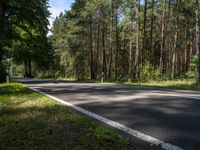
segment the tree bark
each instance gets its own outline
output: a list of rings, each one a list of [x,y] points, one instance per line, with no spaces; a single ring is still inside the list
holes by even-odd
[[[139,63],[138,65],[139,61],[139,45],[140,31],[140,0],[136,0],[136,27],[137,25],[136,30],[137,30],[136,33],[136,48],[135,57],[134,72],[134,79],[138,79],[138,71]]]
[[[3,39],[1,39],[2,38],[3,38],[1,34],[0,37],[0,82],[5,82],[6,78],[6,72],[5,68],[3,64],[4,51],[3,50]],[[5,19],[5,8],[6,10],[5,6],[1,5],[0,6],[0,31],[5,32],[3,31],[2,31]]]
[[[147,11],[147,0],[143,1],[145,2],[144,9],[144,16],[143,25],[143,29],[142,44],[142,49],[141,53],[143,54],[143,56],[141,55],[141,62],[144,63],[146,59],[145,60],[146,56],[146,52],[147,54],[146,49],[146,25]]]
[[[152,0],[152,4],[151,17],[151,24],[150,37],[150,47],[152,60],[153,65],[155,61],[154,60],[154,51],[153,38],[153,33],[154,29],[153,31],[154,27],[154,0]]]
[[[133,79],[133,71],[132,73],[133,69],[133,65],[132,67],[133,63],[132,57],[133,45],[133,9],[134,5],[133,7],[133,2],[134,1],[130,0],[130,7],[131,5],[130,10],[130,33],[129,37],[130,35],[129,39],[130,37],[129,50],[129,81],[132,81]]]
[[[96,50],[95,65],[95,75],[94,79],[97,79],[98,71],[98,62],[99,56],[100,42],[100,37],[99,39],[100,35],[100,23],[101,25],[100,21],[100,17],[98,18],[97,31],[97,38],[96,36],[97,39]]]
[[[104,32],[105,28],[104,21],[103,22],[104,16],[104,7],[102,3],[100,6],[100,16],[101,20],[100,18],[101,22],[101,26],[102,38],[102,67],[101,78],[101,82],[105,82],[104,81],[107,75],[106,74],[106,56],[105,41],[105,30]]]
[[[188,47],[189,43],[189,37],[188,39],[189,35],[189,20],[188,16],[186,16],[186,20],[185,31],[185,43],[184,58],[184,72],[187,72],[188,70],[188,51],[189,45]]]
[[[199,26],[199,0],[196,0],[196,12],[195,10],[196,18],[196,44],[197,58],[197,66],[196,77],[196,81],[199,85],[200,83],[200,50],[199,47],[200,49],[199,43],[200,45],[199,41],[200,43],[199,37],[200,39]]]
[[[6,72],[5,68],[3,64],[3,49],[1,45],[0,48],[0,82],[5,82],[6,78]]]
[[[28,62],[28,77],[30,78],[34,77],[32,75],[32,68],[31,59],[29,59]]]
[[[174,80],[176,73],[176,65],[177,61],[176,56],[177,58],[176,54],[177,56],[176,52],[177,54],[177,44],[178,36],[179,28],[178,30],[179,18],[179,1],[177,0],[176,3],[176,11],[177,9],[176,14],[177,15],[176,18],[175,32],[174,39],[174,44],[173,51],[172,66],[172,77]]]
[[[115,31],[116,29],[115,39],[116,43],[115,41],[115,80],[117,80],[118,74],[118,58],[119,44],[119,36],[118,21],[118,5],[116,0],[115,3],[115,28],[116,26]]]
[[[108,78],[111,79],[112,68],[113,54],[113,47],[112,49],[113,45],[113,0],[111,0],[111,8],[110,23],[110,28],[109,43],[109,48],[110,52],[109,56],[110,54],[109,63],[109,69]]]
[[[93,35],[92,20],[92,16],[90,16],[90,78],[93,79],[94,79],[94,67],[93,52]]]
[[[166,11],[166,0],[164,0],[163,5],[162,19],[161,32],[161,42],[160,46],[161,44],[160,57],[160,64],[159,62],[160,66],[160,70],[162,74],[163,73],[164,61],[163,63],[164,52],[165,46],[164,48],[165,44],[165,17],[166,13],[165,15]]]
[[[24,70],[25,72],[24,77],[28,77],[28,72],[27,67],[28,69],[27,64],[27,60],[24,60]]]

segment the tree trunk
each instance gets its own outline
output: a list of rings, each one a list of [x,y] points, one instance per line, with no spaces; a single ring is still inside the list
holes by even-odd
[[[90,16],[90,21],[91,19],[90,26],[90,78],[93,79],[94,79],[94,67],[93,52],[93,36],[92,21],[92,16]]]
[[[100,18],[98,20],[97,31],[97,35],[96,39],[97,37],[96,51],[95,64],[95,75],[94,79],[97,79],[98,71],[98,62],[99,56],[100,42],[100,38],[99,40],[100,34]]]
[[[25,72],[24,77],[28,77],[28,72],[27,67],[28,69],[27,64],[27,60],[25,60],[24,63],[24,70]]]
[[[6,80],[6,70],[3,64],[3,58],[4,54],[3,49],[3,45],[2,41],[3,42],[1,38],[2,38],[2,35],[0,35],[0,82],[5,82]],[[6,10],[5,6],[1,5],[0,6],[0,31],[1,31],[3,32],[5,31],[2,31],[4,22],[5,22],[5,10],[6,12],[5,8]]]
[[[102,3],[100,6],[100,15],[101,25],[102,39],[102,67],[101,78],[101,82],[104,82],[106,75],[107,77],[106,72],[106,56],[105,41],[105,30],[104,32],[105,28],[104,21],[103,22],[104,16],[104,7]]]
[[[29,59],[28,62],[28,77],[30,78],[34,77],[32,75],[32,68],[31,59]]]
[[[191,61],[192,57],[193,49],[193,42],[190,42],[189,47],[189,54],[188,59],[189,57],[188,64],[191,64],[192,59]],[[189,65],[188,71],[191,72],[192,70],[191,65]]]
[[[118,58],[119,44],[119,38],[118,23],[118,8],[117,4],[118,6],[117,1],[115,1],[115,6],[116,4],[115,8],[116,6],[115,10],[116,8],[115,13],[115,25],[116,29],[115,40],[116,40],[115,45],[115,80],[117,80],[118,72],[117,74],[118,70],[117,72],[118,68]]]
[[[146,25],[147,11],[147,0],[145,0],[144,11],[144,15],[143,26],[143,30],[142,45],[142,49],[141,54],[142,52],[141,58],[141,62],[144,63],[145,63],[146,57],[146,52],[147,54],[146,49]]]
[[[133,65],[132,67],[133,62],[132,57],[133,43],[133,9],[134,5],[133,7],[133,2],[134,1],[130,0],[130,7],[131,5],[130,10],[130,36],[129,51],[129,81],[132,81],[133,79],[133,71],[132,73],[133,67],[132,69]]]
[[[138,71],[139,63],[138,65],[139,61],[139,45],[140,31],[140,0],[136,0],[136,27],[137,25],[136,30],[137,30],[136,33],[136,48],[135,57],[134,72],[134,79],[138,79]]]
[[[196,81],[199,85],[200,83],[200,50],[199,47],[200,49],[199,43],[200,45],[199,41],[200,43],[199,38],[200,38],[199,27],[199,0],[196,0],[196,12],[195,10],[196,18],[196,44],[197,58],[197,66],[196,77]]]
[[[109,63],[109,69],[108,78],[111,79],[112,68],[113,54],[113,48],[112,50],[113,43],[113,39],[112,41],[113,35],[113,0],[111,0],[111,8],[110,23],[110,28],[109,43],[109,48],[110,52],[109,56],[110,54]]]
[[[152,5],[151,18],[151,24],[150,37],[150,44],[151,56],[152,62],[154,65],[155,60],[154,62],[154,51],[153,38],[153,33],[154,29],[153,31],[154,27],[154,0],[152,0]]]
[[[174,44],[173,51],[172,66],[172,77],[174,80],[176,73],[176,68],[177,58],[176,60],[177,46],[178,34],[179,28],[178,30],[179,16],[179,1],[177,0],[176,3],[176,11],[177,9],[176,14],[177,15],[176,18],[175,32],[174,39]]]
[[[0,45],[0,66],[4,65],[3,64],[3,46]]]
[[[163,63],[164,52],[165,46],[164,48],[165,44],[165,20],[166,6],[166,0],[164,0],[163,6],[162,19],[162,23],[161,27],[162,25],[161,30],[161,42],[160,46],[161,44],[160,57],[160,64],[159,62],[160,66],[160,70],[162,74],[163,73],[164,61]]]
[[[185,44],[184,57],[185,55],[184,60],[184,72],[187,72],[188,70],[188,50],[189,46],[188,48],[189,42],[189,19],[187,15],[186,19],[185,34]]]
[[[1,45],[0,48],[0,82],[5,82],[6,80],[6,71],[4,66],[3,65],[3,49]]]

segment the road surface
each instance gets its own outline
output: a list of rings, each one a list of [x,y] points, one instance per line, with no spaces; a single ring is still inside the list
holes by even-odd
[[[18,79],[18,81],[23,83],[30,87],[41,91],[80,107],[87,110],[119,123],[168,143],[175,145],[184,149],[193,150],[200,150],[200,92],[196,91],[172,90],[168,89],[121,85],[102,84],[90,83],[81,83],[70,81],[39,80],[35,79]]]

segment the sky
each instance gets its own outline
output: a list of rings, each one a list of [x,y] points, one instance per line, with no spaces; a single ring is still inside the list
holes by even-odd
[[[53,22],[57,15],[58,16],[62,11],[67,10],[69,10],[71,5],[74,1],[75,0],[49,0],[49,6],[50,6],[49,10],[51,14],[51,17],[49,18],[50,26],[51,27]]]

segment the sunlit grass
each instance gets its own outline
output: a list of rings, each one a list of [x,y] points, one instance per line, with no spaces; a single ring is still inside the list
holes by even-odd
[[[195,82],[197,81],[193,80],[185,79],[179,79],[181,80],[176,80],[160,81],[153,81],[137,82],[113,82],[107,81],[102,84],[121,84],[137,86],[141,86],[156,87],[170,88],[175,89],[193,90],[197,90],[200,91],[200,85]],[[102,83],[98,82],[96,83],[100,83],[100,84]]]
[[[129,144],[120,136],[116,133],[110,130],[100,126],[89,118],[78,115],[68,108],[64,106],[58,104],[52,100],[28,89],[20,84],[14,83],[10,84],[0,84],[0,108],[1,112],[0,121],[0,149],[4,150],[9,149],[21,150],[25,149],[34,150],[39,149],[43,150],[48,149],[48,150],[55,149],[96,149],[114,149],[112,150],[120,149],[133,149],[137,148],[130,144]]]
[[[134,83],[129,82],[125,82],[124,84],[133,85],[145,86],[158,87],[162,87],[169,88],[178,89],[193,90],[200,90],[200,85],[196,84],[195,80],[188,80],[184,79],[186,80],[177,80],[161,81],[157,81],[141,82],[132,82]]]
[[[79,81],[73,78],[60,78],[57,80],[62,80],[78,82],[91,82],[101,84],[123,84],[127,85],[142,86],[158,87],[169,88],[177,89],[192,90],[200,90],[200,85],[196,84],[196,81],[193,79],[178,79],[174,80],[158,81],[154,81],[156,80],[141,82],[143,81],[137,82],[132,82],[126,81],[128,82],[120,81],[106,81],[102,83],[100,81],[96,80],[85,80]]]

